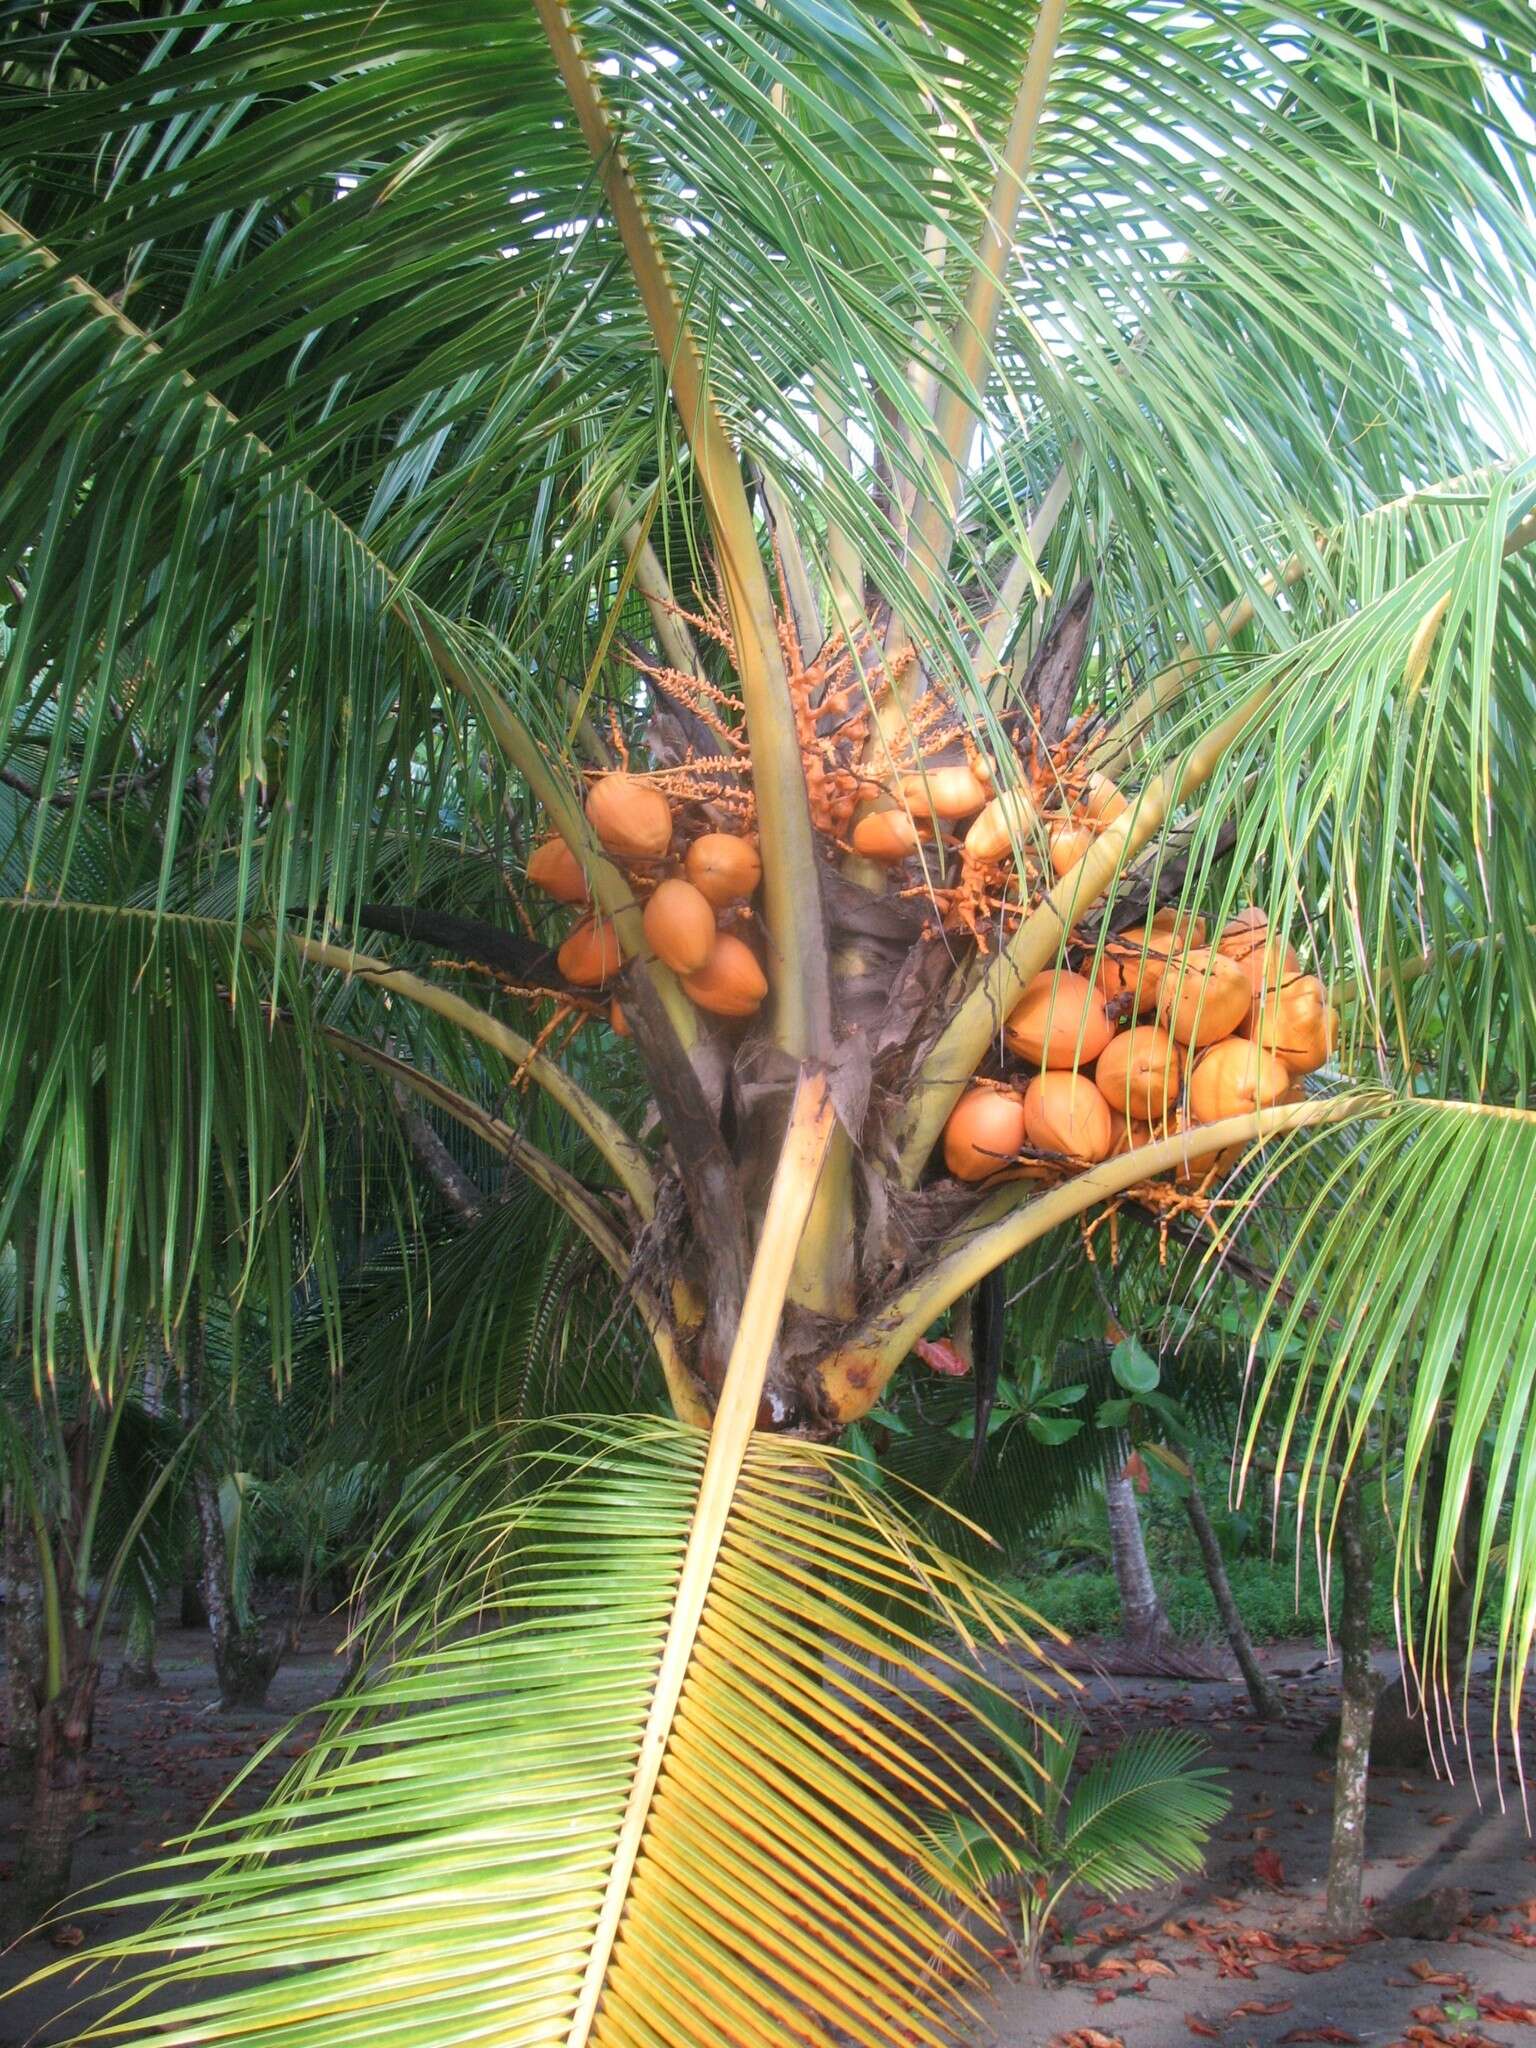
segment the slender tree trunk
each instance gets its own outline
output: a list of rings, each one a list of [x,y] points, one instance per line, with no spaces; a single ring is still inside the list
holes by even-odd
[[[124,1647],[118,1674],[119,1684],[129,1690],[158,1691],[160,1681],[155,1661],[159,1585],[141,1582],[130,1586],[126,1595],[126,1618]],[[145,1412],[158,1420],[166,1414],[165,1384],[167,1360],[152,1343],[148,1347],[138,1391]]]
[[[427,1119],[413,1105],[408,1091],[397,1080],[392,1090],[401,1127],[414,1161],[457,1219],[466,1225],[481,1218],[487,1203],[482,1190],[456,1160]]]
[[[1284,1708],[1278,1692],[1262,1670],[1233,1595],[1219,1543],[1199,1489],[1198,1479],[1192,1468],[1185,1504],[1220,1621],[1244,1680],[1255,1715],[1262,1720],[1280,1720]]]
[[[211,1639],[221,1707],[226,1710],[262,1706],[284,1650],[281,1631],[269,1640],[258,1619],[241,1616],[235,1592],[216,1474],[205,1455],[197,1459],[193,1488],[202,1562],[201,1591]],[[202,1326],[193,1318],[188,1325],[181,1381],[181,1410],[184,1423],[191,1429],[200,1417],[203,1393]]]
[[[44,1686],[42,1595],[31,1527],[12,1489],[5,1489],[4,1504],[5,1649],[7,1668],[9,1770],[17,1778],[25,1782],[32,1774],[38,1743],[38,1701]]]
[[[147,1691],[159,1690],[160,1680],[155,1661],[157,1631],[156,1607],[152,1597],[136,1593],[129,1599],[123,1652],[118,1671],[119,1684],[128,1690]]]
[[[1138,1648],[1158,1647],[1170,1633],[1149,1565],[1132,1480],[1123,1472],[1106,1482],[1105,1492],[1114,1570],[1118,1588],[1124,1640]]]
[[[1342,1706],[1335,1765],[1333,1819],[1327,1886],[1326,1920],[1329,1931],[1337,1935],[1358,1934],[1363,1924],[1363,1881],[1369,1757],[1378,1688],[1371,1660],[1370,1616],[1372,1593],[1371,1553],[1359,1475],[1354,1473],[1346,1484],[1339,1522],[1342,1581],[1340,1636],[1342,1663]]]

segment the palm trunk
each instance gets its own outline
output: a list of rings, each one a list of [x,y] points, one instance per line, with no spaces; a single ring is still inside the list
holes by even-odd
[[[210,1617],[202,1594],[200,1565],[190,1565],[182,1579],[179,1591],[178,1626],[183,1629],[200,1630],[208,1628]]]
[[[55,1534],[52,1554],[57,1606],[52,1629],[57,1661],[39,1687],[30,1809],[7,1908],[13,1931],[22,1931],[53,1912],[68,1894],[74,1844],[81,1818],[85,1760],[91,1745],[100,1666],[91,1653],[86,1585],[77,1581],[77,1544],[87,1510],[92,1448],[89,1420],[81,1419],[66,1433],[69,1491],[66,1520]]]
[[[457,1161],[427,1119],[412,1107],[408,1091],[397,1080],[391,1090],[403,1136],[417,1166],[459,1222],[466,1225],[477,1220],[485,1213],[486,1201],[483,1191]]]
[[[1123,1472],[1106,1481],[1105,1495],[1111,1541],[1113,1567],[1119,1592],[1122,1634],[1127,1643],[1138,1648],[1156,1648],[1166,1640],[1169,1630],[1150,1568],[1132,1482]]]
[[[64,1689],[40,1709],[31,1801],[23,1848],[17,1864],[9,1906],[15,1932],[29,1928],[55,1911],[68,1895],[74,1845],[81,1819],[85,1760],[90,1750],[100,1665],[83,1659],[83,1642],[75,1642],[76,1666]],[[65,1635],[72,1639],[84,1632],[69,1629]]]
[[[8,1699],[8,1752],[10,1772],[21,1781],[30,1778],[38,1745],[38,1701],[44,1687],[42,1594],[32,1536],[12,1489],[7,1489],[4,1498],[5,1645]]]
[[[227,1710],[262,1707],[285,1648],[281,1631],[269,1641],[258,1619],[242,1617],[236,1597],[216,1473],[204,1458],[197,1464],[193,1485],[202,1566],[200,1588],[212,1645],[221,1708]],[[200,1419],[203,1393],[203,1364],[201,1326],[195,1319],[188,1324],[181,1380],[181,1413],[189,1429]]]
[[[217,1482],[211,1474],[200,1472],[194,1485],[203,1562],[201,1588],[207,1612],[221,1706],[225,1711],[263,1706],[282,1654],[282,1636],[269,1643],[258,1620],[242,1620],[237,1610]]]
[[[1359,1932],[1363,1922],[1363,1883],[1367,1789],[1371,1739],[1378,1687],[1371,1661],[1370,1616],[1372,1590],[1371,1559],[1359,1478],[1353,1474],[1346,1485],[1338,1524],[1343,1573],[1340,1637],[1342,1660],[1342,1706],[1335,1765],[1333,1820],[1327,1883],[1326,1923],[1330,1933],[1348,1936]]]
[[[1198,1477],[1192,1470],[1185,1502],[1187,1514],[1201,1554],[1203,1565],[1220,1621],[1242,1675],[1255,1715],[1262,1720],[1282,1719],[1283,1707],[1277,1691],[1260,1668],[1252,1643],[1234,1598],[1221,1550],[1198,1486]]]
[[[124,1647],[118,1674],[119,1684],[128,1690],[147,1691],[159,1690],[160,1680],[155,1661],[157,1630],[157,1615],[153,1598],[142,1593],[134,1593],[129,1598]]]

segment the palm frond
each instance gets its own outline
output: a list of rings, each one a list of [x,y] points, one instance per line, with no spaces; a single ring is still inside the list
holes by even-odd
[[[133,911],[118,904],[0,899],[0,984],[6,995],[0,1040],[0,1126],[6,1133],[0,1236],[25,1231],[33,1248],[29,1328],[40,1358],[52,1359],[65,1317],[94,1376],[132,1361],[135,1332],[153,1322],[168,1330],[186,1315],[195,1292],[234,1302],[259,1294],[274,1360],[290,1354],[296,1285],[305,1280],[328,1305],[337,1299],[340,1248],[334,1227],[338,1161],[361,1133],[358,1112],[368,1086],[327,1053],[322,1036],[292,989],[286,1014],[275,1010],[271,974],[232,926],[218,921]]]
[[[1536,1114],[1422,1099],[1408,1102],[1323,1160],[1263,1307],[1273,1316],[1245,1445],[1251,1461],[1261,1423],[1279,1427],[1277,1477],[1293,1461],[1321,1543],[1330,1540],[1336,1483],[1380,1440],[1400,1463],[1403,1507],[1394,1530],[1399,1619],[1431,1711],[1465,1647],[1449,1639],[1459,1580],[1458,1535],[1465,1517],[1472,1517],[1472,1616],[1503,1574],[1498,1596],[1496,1706],[1518,1747],[1523,1686],[1536,1624],[1536,1434],[1530,1426],[1536,1381]],[[1444,1461],[1436,1514],[1430,1513],[1430,1467],[1437,1456]],[[1474,1505],[1473,1474],[1481,1466],[1487,1481],[1480,1507]],[[1313,1147],[1303,1139],[1296,1146],[1303,1166]],[[1438,1703],[1458,1717],[1465,1699]]]
[[[1536,470],[1524,462],[1397,501],[1340,528],[1327,551],[1329,578],[1296,598],[1290,647],[1280,655],[1213,662],[1173,709],[1154,751],[1178,753],[1221,711],[1256,688],[1267,693],[1264,708],[1206,785],[1185,878],[1185,898],[1216,912],[1258,895],[1279,925],[1306,931],[1319,972],[1350,988],[1342,1060],[1382,1063],[1400,1075],[1428,1059],[1452,1091],[1499,1096],[1524,1090],[1536,1062],[1530,1027],[1536,983],[1536,899],[1520,826],[1523,750],[1530,735],[1532,571],[1524,549],[1535,533]],[[1435,963],[1428,977],[1418,973],[1422,953]]]
[[[100,1952],[132,1971],[113,2019],[90,2023],[79,2037],[348,2044],[391,2035],[446,2045],[495,2033],[529,2043],[566,2041],[653,1686],[704,1463],[704,1439],[674,1423],[636,1419],[529,1429],[492,1440],[468,1473],[461,1460],[415,1540],[413,1569],[377,1589],[376,1678],[365,1693],[324,1709],[315,1744],[262,1814],[213,1822],[179,1856],[149,1872],[134,1898],[166,1916]],[[845,1455],[757,1437],[751,1444],[590,2039],[714,2043],[724,2013],[733,2040],[779,2042],[789,2014],[819,2039],[833,2028],[862,2043],[951,2039],[964,2026],[980,1953],[953,1913],[929,1902],[918,1879],[935,1871],[913,1808],[964,1807],[1001,1842],[1018,1838],[1014,1779],[966,1729],[964,1686],[977,1682],[971,1645],[1028,1642],[1028,1615],[936,1549],[891,1502],[865,1491]],[[155,2016],[154,1990],[172,1986],[192,2002]],[[995,1911],[974,1883],[960,1901],[995,1926]],[[935,1953],[947,1928],[956,1938],[945,1968]]]
[[[338,1409],[338,1426],[360,1455],[372,1445],[411,1463],[456,1441],[468,1427],[505,1426],[562,1412],[617,1413],[642,1409],[650,1349],[607,1288],[592,1287],[592,1253],[549,1204],[519,1188],[488,1207],[482,1217],[437,1239],[383,1252],[348,1280],[343,1313],[348,1336],[345,1379],[324,1397]]]
[[[1200,1868],[1208,1835],[1229,1804],[1219,1769],[1197,1764],[1205,1746],[1199,1737],[1180,1730],[1149,1730],[1136,1735],[1091,1765],[1074,1787],[1061,1825],[1060,1855],[1082,1883],[1112,1896],[1162,1883]]]

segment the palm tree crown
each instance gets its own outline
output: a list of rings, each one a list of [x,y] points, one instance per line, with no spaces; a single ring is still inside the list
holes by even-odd
[[[275,1370],[289,1369],[299,1289],[342,1351],[335,1162],[408,1240],[416,1224],[391,1148],[413,1102],[526,1176],[611,1272],[655,1363],[641,1413],[465,1434],[404,1504],[370,1624],[378,1683],[340,1702],[277,1804],[144,1881],[170,1918],[115,1948],[139,1966],[113,2025],[168,2040],[375,2041],[455,2041],[739,2043],[953,2037],[978,1960],[961,1915],[993,1911],[978,1875],[944,1939],[937,1815],[959,1815],[978,1870],[1031,1868],[1017,1778],[1049,1772],[960,1667],[1031,1625],[832,1442],[877,1403],[915,1341],[1014,1257],[1121,1213],[1146,1223],[1115,1285],[1245,1288],[1261,1396],[1325,1502],[1373,1433],[1399,1445],[1401,1569],[1428,1579],[1422,1682],[1444,1679],[1458,1506],[1481,1473],[1480,1584],[1505,1537],[1500,1652],[1513,1728],[1536,1603],[1525,1414],[1533,1393],[1536,878],[1523,821],[1533,719],[1532,181],[1529,10],[1514,4],[935,5],[533,0],[472,21],[445,0],[209,6],[44,9],[11,25],[0,179],[0,516],[4,1224],[31,1308],[16,1319],[40,1387],[67,1350],[113,1407],[150,1333],[179,1357],[210,1296],[259,1306]],[[661,931],[656,885],[696,875],[700,839],[752,830],[758,870],[706,914],[701,946],[739,948],[735,1014]],[[1139,1010],[1172,1080],[1138,1109],[1086,1069]],[[547,829],[592,915],[593,972],[529,859]],[[664,802],[655,846],[627,845],[599,815],[619,773]],[[963,1153],[956,1118],[975,1093],[1020,1129]],[[200,1996],[167,2031],[141,2001],[195,1975]],[[1207,1018],[1259,932],[1254,979],[1218,1033]],[[1194,1081],[1206,1039],[1223,1040],[1237,1093]],[[1168,1279],[1158,1255],[1170,1229],[1206,1251]],[[1314,1021],[1298,1052],[1287,988],[1303,981]],[[1090,1292],[1093,1261],[1066,1257],[1052,1285]],[[948,831],[939,775],[971,777]]]

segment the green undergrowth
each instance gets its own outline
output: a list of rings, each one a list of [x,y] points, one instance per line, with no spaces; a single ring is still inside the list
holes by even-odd
[[[1230,1560],[1228,1568],[1235,1599],[1252,1639],[1264,1643],[1291,1639],[1324,1643],[1326,1625],[1315,1571],[1304,1564],[1298,1585],[1291,1566],[1255,1556]],[[1107,1569],[1076,1569],[1045,1575],[1019,1575],[1011,1586],[1040,1615],[1073,1636],[1113,1635],[1119,1629],[1119,1605],[1114,1575]],[[1198,1567],[1158,1572],[1158,1587],[1171,1628],[1181,1637],[1202,1638],[1219,1634],[1219,1623],[1208,1583]],[[1389,1576],[1379,1569],[1373,1598],[1372,1633],[1380,1642],[1392,1641],[1394,1627]],[[1332,1591],[1337,1618],[1338,1585]]]

